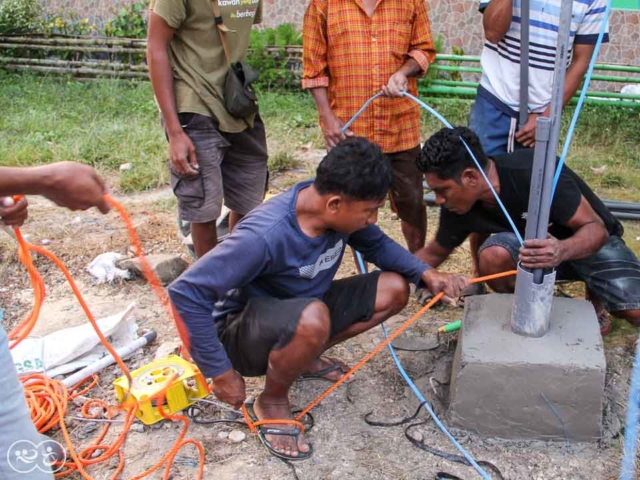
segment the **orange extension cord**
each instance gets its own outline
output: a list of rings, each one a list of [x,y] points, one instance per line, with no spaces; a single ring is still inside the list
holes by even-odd
[[[96,440],[88,447],[79,452],[75,450],[64,420],[69,401],[89,391],[99,380],[95,374],[91,383],[82,390],[78,390],[85,380],[68,391],[62,383],[39,373],[21,377],[33,422],[42,434],[59,425],[72,460],[64,463],[64,469],[54,474],[57,479],[77,471],[86,479],[91,479],[85,468],[105,461],[117,454],[119,458],[118,466],[111,478],[115,479],[122,473],[125,461],[122,448],[135,417],[138,405],[134,402],[126,407],[120,406],[114,407],[99,399],[91,399],[82,406],[82,415],[86,418],[95,418],[104,411],[108,420],[125,411],[125,422],[121,432],[111,445],[101,444],[112,424],[107,423]],[[46,249],[27,243],[18,228],[14,228],[19,247],[19,259],[28,271],[34,293],[34,303],[31,313],[9,333],[10,349],[17,345],[29,335],[36,323],[45,297],[44,281],[33,264],[31,257],[32,252],[42,255],[53,261],[64,274],[80,304],[102,343],[114,359],[131,384],[131,376],[129,370],[100,330],[93,316],[69,272],[61,261]],[[147,477],[165,465],[164,479],[168,480],[176,455],[185,446],[191,444],[197,448],[199,456],[198,480],[202,478],[204,466],[204,449],[198,441],[185,438],[189,421],[184,415],[169,415],[162,410],[166,389],[157,395],[160,414],[166,419],[183,422],[184,427],[171,449],[151,468],[132,478],[136,480]],[[141,245],[130,218],[124,208],[110,196],[106,195],[106,199],[120,214],[126,226],[133,246],[141,261],[144,275],[165,308],[174,319],[184,342],[188,341],[183,323],[171,308],[171,304],[166,292],[144,256]],[[92,414],[96,410],[100,413]]]
[[[62,383],[39,373],[21,377],[33,421],[41,434],[58,425],[62,431],[72,462],[65,462],[63,470],[56,473],[55,477],[60,478],[77,471],[86,479],[91,479],[85,468],[105,461],[117,454],[119,458],[118,466],[111,478],[115,479],[123,472],[125,460],[122,448],[135,417],[138,406],[136,402],[126,406],[111,406],[101,399],[91,399],[84,404],[81,411],[83,416],[89,419],[96,418],[102,412],[110,420],[124,410],[126,417],[124,426],[120,434],[111,445],[101,443],[109,431],[110,423],[106,424],[97,439],[89,446],[77,453],[73,446],[64,419],[69,401],[86,393],[98,383],[99,379],[97,375],[92,376],[90,384],[79,390],[89,379],[85,379],[69,391]],[[17,345],[29,335],[36,323],[46,294],[43,280],[33,264],[31,257],[32,252],[45,256],[53,262],[62,271],[100,340],[116,362],[131,384],[131,376],[127,367],[101,332],[93,316],[65,265],[47,249],[26,242],[19,228],[14,228],[19,247],[19,258],[29,274],[34,293],[34,303],[31,313],[9,333],[10,349]],[[271,424],[294,424],[304,432],[304,426],[300,421],[303,417],[336,389],[352,374],[356,372],[399,335],[414,323],[445,295],[441,292],[361,360],[350,370],[304,409],[295,419],[277,419],[252,422],[244,404],[242,409],[247,425],[253,433],[257,433],[257,426]],[[130,218],[124,207],[109,195],[105,195],[105,199],[120,215],[127,228],[131,243],[142,264],[143,274],[169,315],[173,318],[184,345],[183,354],[188,352],[189,339],[186,328],[157,277],[150,266],[142,250],[141,243]],[[173,446],[155,465],[132,478],[136,480],[144,478],[165,466],[164,480],[168,480],[172,466],[179,451],[186,445],[195,445],[199,455],[198,479],[202,479],[205,456],[204,449],[200,442],[185,438],[189,422],[185,416],[177,414],[169,415],[162,409],[166,388],[157,395],[159,412],[166,419],[183,422],[184,427]],[[483,282],[516,274],[515,270],[473,279],[471,283]],[[100,454],[92,458],[98,450]]]
[[[270,424],[293,424],[301,428],[304,433],[304,427],[301,421],[307,413],[308,413],[342,384],[354,373],[362,367],[397,337],[415,322],[444,296],[444,291],[436,295],[420,310],[407,320],[386,339],[382,342],[361,360],[338,380],[329,387],[318,397],[296,416],[295,420],[264,420],[256,422],[252,422],[247,410],[243,404],[242,410],[245,420],[252,432],[257,433],[256,427],[261,425]],[[479,283],[514,275],[518,272],[515,270],[495,274],[471,279],[469,283]]]

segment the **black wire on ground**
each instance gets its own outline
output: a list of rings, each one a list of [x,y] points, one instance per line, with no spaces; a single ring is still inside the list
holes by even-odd
[[[435,480],[462,480],[461,478],[454,475],[446,472],[438,472],[435,477]]]
[[[193,423],[202,425],[221,424],[238,424],[247,427],[246,422],[242,420],[228,419],[203,419],[200,415],[204,413],[203,409],[197,405],[191,405],[186,412],[187,416]]]
[[[300,480],[294,465],[288,460],[279,457],[275,457],[277,458],[289,468],[292,473],[295,480]]]
[[[432,454],[440,457],[452,462],[459,463],[466,466],[472,466],[471,464],[464,456],[448,453],[430,446],[412,436],[409,432],[412,428],[428,424],[428,419],[408,426],[405,430],[405,437],[415,446]],[[505,480],[501,472],[495,465],[487,461],[479,460],[477,464],[495,473],[497,480]],[[441,477],[445,479],[449,477]]]
[[[408,425],[404,432],[407,439],[416,447],[452,462],[459,463],[466,466],[473,466],[464,456],[448,453],[430,446],[412,436],[409,432],[412,428],[428,424],[429,419]],[[367,413],[364,417],[364,420],[368,425],[378,427],[392,427],[406,424],[416,419],[420,412],[427,402],[425,401],[420,404],[414,414],[397,421],[391,422],[384,422],[370,419],[372,412]],[[477,461],[479,465],[492,471],[496,476],[496,480],[505,480],[500,471],[494,464],[487,461]],[[463,480],[445,472],[438,472],[435,478],[444,480],[448,479],[453,480]]]
[[[382,427],[390,427],[402,425],[408,423],[417,418],[421,410],[426,402],[421,402],[414,414],[401,420],[394,422],[382,422],[378,421],[370,420],[370,415],[372,415],[373,411],[369,412],[364,417],[364,422],[371,426]]]
[[[432,351],[437,349],[443,344],[438,342],[439,343],[425,347],[411,348],[402,347],[392,343],[391,345],[395,350],[402,351],[413,352]]]

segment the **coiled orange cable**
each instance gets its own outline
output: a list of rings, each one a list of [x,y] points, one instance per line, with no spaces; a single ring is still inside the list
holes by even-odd
[[[119,462],[112,478],[117,478],[124,469],[125,460],[122,448],[135,417],[138,406],[137,402],[125,402],[128,406],[112,406],[100,399],[89,399],[83,406],[81,412],[84,418],[93,419],[104,413],[109,421],[124,411],[125,422],[120,434],[111,445],[101,444],[112,424],[107,423],[93,443],[77,453],[73,445],[64,418],[67,412],[69,401],[86,393],[98,383],[98,376],[93,376],[91,384],[81,390],[77,390],[85,381],[73,387],[70,393],[61,382],[51,379],[42,374],[34,374],[21,377],[32,418],[39,432],[44,433],[59,425],[72,461],[68,461],[63,464],[64,469],[54,474],[57,479],[78,471],[84,479],[92,479],[85,468],[105,461],[118,454]],[[45,296],[44,281],[31,260],[31,253],[37,253],[49,259],[62,271],[101,342],[113,357],[131,385],[130,371],[99,329],[95,319],[73,279],[63,262],[46,249],[26,242],[19,228],[14,228],[19,247],[19,259],[28,272],[34,293],[34,303],[31,313],[9,333],[10,349],[17,345],[28,336],[36,324]],[[106,199],[120,214],[127,228],[131,242],[142,263],[144,275],[170,316],[174,318],[182,338],[188,342],[188,336],[182,322],[172,309],[170,301],[159,280],[148,263],[130,218],[124,208],[110,196],[106,195]],[[184,423],[184,427],[171,449],[151,468],[134,477],[141,480],[165,465],[164,479],[168,480],[176,455],[185,445],[194,445],[198,451],[199,459],[198,479],[202,478],[204,467],[204,449],[200,443],[191,439],[185,439],[189,421],[184,415],[168,415],[159,405],[159,411],[163,418]],[[173,382],[167,382],[167,386],[157,396],[162,404],[167,389]]]

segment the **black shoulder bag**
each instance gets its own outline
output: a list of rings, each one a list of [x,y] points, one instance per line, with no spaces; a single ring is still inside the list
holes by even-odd
[[[233,32],[225,26],[223,22],[218,4],[218,0],[212,0],[215,21],[227,61],[229,68],[225,80],[223,95],[225,108],[234,118],[244,119],[258,112],[258,101],[256,93],[251,86],[259,77],[259,72],[245,62],[231,62],[230,52],[226,37],[227,32]]]

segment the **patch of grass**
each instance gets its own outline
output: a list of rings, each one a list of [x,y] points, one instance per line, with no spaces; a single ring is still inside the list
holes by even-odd
[[[276,153],[270,156],[268,162],[268,168],[270,172],[279,172],[292,169],[296,167],[298,162],[290,151],[281,150]]]
[[[317,148],[324,148],[324,139],[318,124],[318,117],[314,102],[310,95],[306,92],[292,93],[279,93],[267,91],[259,92],[260,102],[260,114],[265,122],[270,153],[273,154],[281,150],[290,151],[297,146],[310,143]]]
[[[158,114],[150,84],[108,80],[92,82],[77,82],[67,78],[8,74],[0,72],[0,96],[3,100],[3,113],[0,117],[0,162],[4,165],[33,165],[64,160],[74,160],[93,165],[105,173],[116,173],[119,179],[119,189],[126,191],[139,191],[167,183],[167,145],[158,121]],[[586,105],[582,112],[567,163],[578,173],[603,197],[629,201],[640,201],[640,143],[638,133],[640,122],[640,109]],[[307,92],[281,93],[263,90],[260,94],[261,114],[266,126],[270,155],[270,168],[275,171],[293,167],[295,149],[308,144],[315,148],[324,148],[324,142],[313,100]],[[424,98],[453,125],[466,125],[471,104],[469,100],[445,98]],[[441,124],[427,112],[423,112],[422,140],[441,128]],[[563,117],[563,130],[567,128],[573,110],[571,106]],[[119,165],[130,162],[134,168],[119,174]]]
[[[73,160],[92,165],[104,172],[117,170],[122,163],[133,163],[133,168],[123,176],[122,188],[130,191],[150,188],[167,182],[167,176],[163,173],[166,148],[149,84],[113,81],[82,83],[62,78],[52,78],[23,75],[0,75],[0,96],[3,100],[3,114],[0,118],[0,157],[4,165],[26,166],[65,160]]]
[[[640,202],[640,139],[640,108],[635,108],[594,105],[585,105],[580,115],[566,163],[587,182],[597,193],[605,198]],[[453,125],[466,125],[472,101],[446,98],[426,98],[425,101],[439,112]],[[442,127],[441,123],[427,112],[423,112],[422,123],[422,140]],[[558,155],[560,153],[575,107],[569,107],[565,110],[562,120],[561,140]]]
[[[424,101],[438,112],[451,124],[455,126],[460,125],[466,126],[468,122],[469,113],[473,102],[470,100],[450,98],[423,98]],[[428,112],[423,109],[421,114],[422,120],[421,137],[424,142],[427,138],[432,134],[444,127],[441,122]]]
[[[640,109],[586,105],[581,112],[568,158],[567,163],[597,191],[610,198],[634,201],[640,200],[637,190],[640,186],[640,137],[638,130],[640,123]],[[569,107],[563,116],[563,135],[565,134],[574,111],[574,107]]]
[[[119,175],[119,189],[127,192],[144,190],[166,184],[168,180],[167,167],[167,144],[160,126],[158,113],[150,84],[108,80],[92,82],[78,82],[66,78],[8,74],[0,72],[0,96],[3,100],[3,114],[0,118],[0,163],[10,166],[28,166],[67,160],[71,160],[93,165],[103,173],[118,172],[119,166],[125,163],[132,163],[131,169]],[[269,163],[278,171],[293,165],[291,152],[300,145],[311,142],[320,145],[322,138],[317,122],[314,104],[309,95],[298,93],[280,95],[272,92],[262,92],[260,98],[262,115],[267,125],[268,139],[273,160]]]

